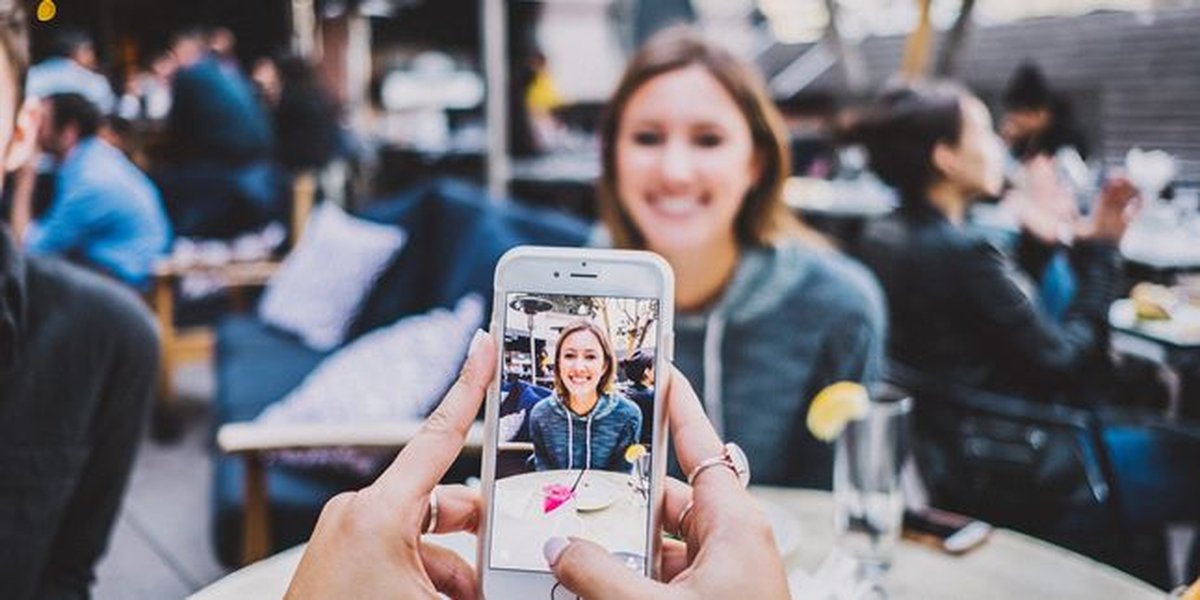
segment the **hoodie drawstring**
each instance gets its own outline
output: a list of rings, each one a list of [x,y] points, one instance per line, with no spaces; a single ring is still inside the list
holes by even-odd
[[[594,409],[588,414],[586,428],[585,469],[591,469],[592,435],[592,424],[595,411]],[[573,432],[573,417],[569,408],[567,408],[568,438],[568,461],[567,470],[573,469],[573,441],[574,437]]]
[[[591,469],[591,459],[592,443],[591,439],[592,433],[592,424],[595,411],[594,408],[588,415],[586,429],[585,468],[586,469]]]
[[[567,469],[569,470],[573,468],[573,419],[569,407],[566,407],[567,413],[566,418],[568,425],[568,462]]]
[[[718,436],[724,437],[721,354],[725,325],[725,320],[719,310],[714,310],[709,313],[705,329],[703,352],[703,367],[704,371],[703,400],[707,414]]]

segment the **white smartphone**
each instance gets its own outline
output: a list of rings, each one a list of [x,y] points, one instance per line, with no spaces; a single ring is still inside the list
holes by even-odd
[[[490,599],[564,597],[543,556],[543,544],[551,537],[581,537],[599,543],[637,572],[653,578],[659,574],[660,519],[666,462],[665,381],[673,354],[674,275],[667,263],[652,252],[526,247],[507,252],[497,264],[491,332],[504,340],[496,378],[488,393],[482,466],[485,506],[480,528],[477,568],[484,596]]]

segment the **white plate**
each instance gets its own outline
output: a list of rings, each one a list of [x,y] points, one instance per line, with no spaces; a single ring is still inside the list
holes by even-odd
[[[575,492],[576,510],[582,512],[597,511],[607,508],[617,501],[623,492],[632,492],[631,488],[619,486],[606,479],[598,477],[589,477],[585,475],[579,484]]]

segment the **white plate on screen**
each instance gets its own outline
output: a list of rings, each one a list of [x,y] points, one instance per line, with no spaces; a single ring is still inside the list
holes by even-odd
[[[598,477],[589,477],[585,475],[579,484],[575,492],[576,511],[584,512],[597,511],[607,508],[617,501],[622,493],[631,493],[631,489],[627,486],[622,487],[604,478]]]

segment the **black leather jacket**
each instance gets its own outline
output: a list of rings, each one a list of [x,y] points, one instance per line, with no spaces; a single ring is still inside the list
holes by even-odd
[[[889,358],[905,366],[942,382],[1048,400],[1060,399],[1063,393],[1078,391],[1084,370],[1102,360],[1107,342],[1107,313],[1115,293],[1119,273],[1116,249],[1111,243],[1079,242],[1069,251],[1078,286],[1076,296],[1060,322],[1054,322],[1038,306],[1035,287],[1016,261],[982,237],[961,229],[930,208],[899,213],[867,225],[858,251],[860,258],[880,279],[888,301],[890,320]],[[1042,268],[1053,249],[1024,239],[1019,248],[1036,270]]]

